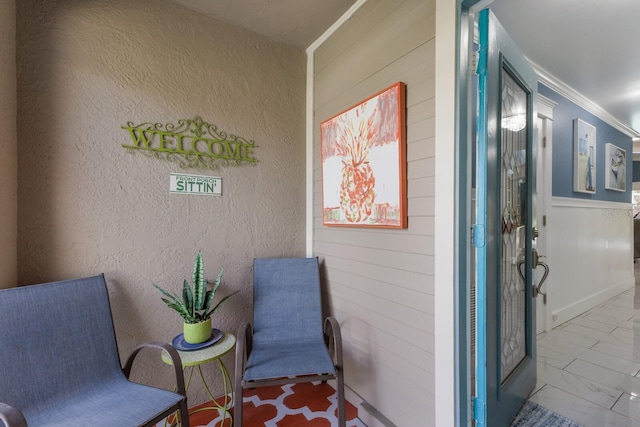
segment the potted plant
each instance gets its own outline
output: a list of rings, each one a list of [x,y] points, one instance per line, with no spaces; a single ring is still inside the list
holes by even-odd
[[[183,285],[182,296],[171,294],[153,282],[153,284],[165,297],[161,298],[166,305],[177,312],[183,319],[183,325],[184,339],[187,343],[194,344],[205,342],[210,338],[212,330],[211,317],[225,301],[234,295],[237,291],[223,298],[212,307],[216,291],[220,285],[223,273],[223,268],[221,268],[211,288],[205,277],[203,260],[201,252],[198,252],[195,259],[191,286],[185,278]]]

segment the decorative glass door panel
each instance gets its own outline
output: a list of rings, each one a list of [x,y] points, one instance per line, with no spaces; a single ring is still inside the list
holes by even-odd
[[[527,350],[525,323],[526,305],[525,279],[524,274],[526,242],[527,158],[527,108],[528,94],[514,79],[504,67],[502,73],[501,144],[502,169],[501,174],[501,233],[502,237],[501,260],[501,379],[503,383],[526,356]]]

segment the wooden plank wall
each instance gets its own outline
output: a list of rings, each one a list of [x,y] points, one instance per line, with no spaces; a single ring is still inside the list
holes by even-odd
[[[349,388],[397,426],[429,426],[435,423],[434,342],[434,279],[435,81],[435,0],[370,0],[316,51],[314,77],[314,252],[322,262],[323,289],[330,313],[337,317],[343,329],[346,381]],[[322,178],[320,158],[320,123],[398,81],[406,82],[407,117],[408,230],[327,227],[322,224]]]

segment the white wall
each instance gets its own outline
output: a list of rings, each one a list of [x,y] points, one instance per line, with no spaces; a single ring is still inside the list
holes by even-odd
[[[313,251],[323,262],[323,277],[329,309],[340,321],[345,349],[345,373],[347,386],[356,393],[353,403],[366,402],[397,426],[435,426],[435,396],[439,391],[435,384],[434,294],[435,282],[435,127],[435,0],[375,1],[367,2],[316,51],[314,75],[314,207]],[[408,225],[408,229],[378,229],[329,227],[322,225],[322,190],[319,129],[321,122],[398,81],[406,82]],[[381,425],[364,407],[359,414],[369,426]],[[442,380],[453,384],[453,376]],[[442,282],[443,288],[452,284]]]
[[[464,249],[455,247],[456,237],[455,227],[456,197],[456,178],[459,174],[456,170],[456,86],[458,82],[457,73],[456,42],[458,38],[458,4],[447,0],[436,0],[436,59],[435,84],[436,88],[435,145],[435,156],[437,160],[435,170],[435,307],[434,311],[435,325],[435,426],[454,426],[456,418],[456,378],[455,369],[458,358],[456,352],[457,323],[456,314],[456,294],[455,251]]]
[[[551,326],[555,327],[629,288],[635,285],[633,269],[633,222],[630,204],[592,201],[554,197],[548,221],[547,248],[550,271],[547,287],[548,293],[548,313],[551,317]]]
[[[17,156],[16,101],[16,5],[15,0],[0,0],[0,289],[17,286]]]

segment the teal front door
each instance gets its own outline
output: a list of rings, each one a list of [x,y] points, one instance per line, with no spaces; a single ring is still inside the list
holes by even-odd
[[[535,303],[533,295],[532,270],[536,264],[533,199],[535,188],[535,157],[534,148],[535,134],[534,109],[537,90],[537,79],[534,71],[492,13],[484,9],[479,15],[478,30],[479,34],[478,81],[477,160],[476,167],[477,199],[473,241],[476,248],[477,320],[476,341],[476,398],[474,402],[474,412],[477,426],[508,427],[536,384]]]

